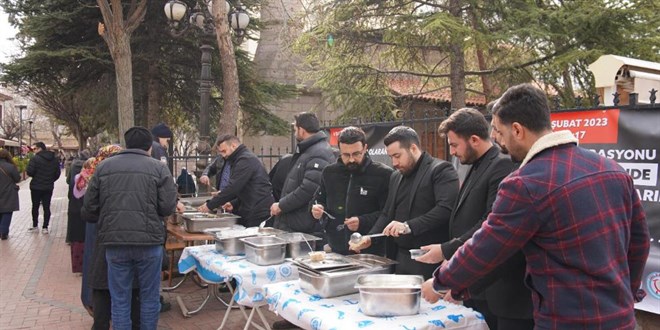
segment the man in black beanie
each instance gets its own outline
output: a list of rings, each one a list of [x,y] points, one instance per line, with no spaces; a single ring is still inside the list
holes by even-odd
[[[118,153],[99,164],[89,184],[84,203],[83,210],[99,217],[97,241],[106,247],[106,258],[108,262],[108,284],[112,299],[111,307],[113,327],[117,329],[131,329],[131,294],[134,278],[138,277],[141,305],[140,329],[156,329],[160,307],[159,296],[161,267],[163,250],[162,246],[166,233],[162,218],[175,212],[176,202],[176,190],[173,179],[166,165],[151,158],[152,138],[151,132],[143,127],[131,127],[124,135],[127,149]]]
[[[160,123],[152,128],[151,133],[153,137],[151,156],[156,159],[165,162],[167,161],[168,149],[170,140],[173,136],[172,132],[168,126],[162,123]]]

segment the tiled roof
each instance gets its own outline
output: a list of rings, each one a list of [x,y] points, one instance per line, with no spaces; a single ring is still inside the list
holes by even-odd
[[[439,89],[431,84],[424,84],[420,79],[400,78],[394,78],[389,80],[388,84],[390,89],[401,97],[406,98],[431,102],[442,102],[451,103],[451,91],[449,87]],[[477,106],[484,106],[486,102],[485,96],[468,92],[466,95],[466,105]]]

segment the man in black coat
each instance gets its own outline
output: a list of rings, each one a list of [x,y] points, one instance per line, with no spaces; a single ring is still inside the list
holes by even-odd
[[[271,204],[270,212],[275,218],[274,227],[280,229],[291,232],[320,233],[320,224],[310,215],[310,204],[321,180],[321,172],[328,164],[333,163],[336,159],[324,133],[320,131],[320,125],[317,117],[312,113],[302,113],[295,117],[295,133],[298,144],[295,152],[291,160],[291,168],[286,177],[279,202]]]
[[[459,159],[462,164],[472,165],[459,192],[459,198],[452,212],[450,223],[450,231],[451,239],[440,244],[422,247],[431,251],[416,260],[422,262],[436,263],[450,258],[481,226],[490,212],[497,193],[499,183],[514,170],[515,166],[508,156],[501,153],[499,148],[493,144],[489,138],[489,124],[481,113],[474,109],[465,108],[457,111],[439,125],[439,133],[446,136],[451,154]],[[522,252],[518,252],[497,270],[470,288],[471,299],[464,301],[464,305],[475,309],[483,314],[491,330],[504,329],[518,330],[533,329],[534,325],[532,313],[531,291],[524,286],[524,278],[526,262]]]
[[[362,130],[356,127],[346,127],[339,134],[339,143],[340,157],[337,162],[328,166],[323,170],[321,183],[314,198],[315,204],[312,208],[312,216],[316,219],[320,219],[329,244],[333,252],[344,254],[349,254],[348,245],[351,233],[358,232],[364,235],[370,231],[385,205],[388,190],[388,181],[384,178],[389,178],[393,170],[385,165],[371,160],[367,151],[366,136]],[[324,212],[329,213],[333,218],[328,217]]]
[[[44,142],[38,142],[34,144],[35,155],[29,162],[26,171],[27,175],[32,177],[30,184],[32,207],[32,220],[33,226],[27,230],[36,233],[38,229],[39,206],[42,205],[44,212],[44,219],[42,229],[42,234],[48,234],[48,228],[51,215],[50,205],[55,182],[59,177],[61,173],[61,169],[59,165],[59,159],[54,152],[47,150]]]
[[[219,152],[224,159],[225,166],[231,166],[232,170],[228,184],[218,194],[197,209],[202,212],[208,212],[219,207],[223,207],[227,211],[233,212],[241,216],[239,223],[247,227],[256,226],[269,217],[270,207],[273,203],[272,188],[267,174],[260,160],[242,144],[236,136],[230,135],[221,135],[216,142]]]
[[[387,199],[384,210],[371,230],[370,234],[382,233],[388,237],[388,244],[395,243],[392,248],[388,248],[389,256],[397,260],[396,274],[416,274],[429,279],[438,264],[424,264],[411,259],[409,250],[425,245],[447,241],[449,236],[448,227],[451,212],[456,200],[459,187],[457,174],[449,162],[437,159],[422,151],[417,133],[411,127],[399,126],[392,129],[385,138],[384,142],[395,169],[390,178]],[[371,238],[365,237],[359,244],[351,245],[351,249],[357,251],[363,250],[371,245]]]

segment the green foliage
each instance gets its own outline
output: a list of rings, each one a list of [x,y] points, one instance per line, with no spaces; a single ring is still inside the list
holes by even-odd
[[[28,158],[20,158],[17,156],[16,156],[12,158],[17,167],[19,173],[22,173],[26,171],[28,163],[30,159]]]
[[[347,109],[346,115],[370,115],[374,112],[385,112],[395,105],[392,101],[393,94],[386,83],[392,79],[416,79],[423,88],[410,93],[453,87],[449,81],[449,44],[456,41],[462,46],[465,57],[466,89],[485,93],[481,77],[486,76],[492,84],[492,99],[511,85],[534,80],[552,89],[568,103],[578,91],[588,94],[594,92],[592,77],[586,66],[603,54],[614,54],[652,61],[660,61],[660,21],[658,0],[634,0],[625,2],[610,0],[586,1],[532,1],[528,0],[496,1],[409,1],[387,0],[313,1],[307,12],[314,14],[299,21],[306,22],[305,33],[297,40],[295,48],[307,64],[307,78],[316,82],[316,86],[322,89],[332,105]],[[478,65],[477,52],[483,54],[485,67]],[[329,47],[325,41],[328,35],[333,35],[334,47]],[[459,3],[458,14],[450,10],[452,3]]]

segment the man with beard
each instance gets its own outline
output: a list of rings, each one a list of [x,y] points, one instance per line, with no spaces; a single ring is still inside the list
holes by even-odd
[[[319,186],[321,179],[321,171],[329,164],[334,161],[335,157],[324,133],[320,131],[320,123],[315,114],[303,112],[296,116],[294,126],[296,139],[298,143],[291,160],[291,165],[282,188],[280,200],[272,205],[270,209],[270,214],[275,217],[274,227],[280,229],[291,232],[314,233],[321,233],[320,225],[312,217],[310,213],[310,202]]]
[[[352,232],[359,232],[364,235],[368,233],[383,209],[388,190],[388,182],[382,179],[389,177],[393,170],[385,165],[371,160],[367,151],[366,137],[364,132],[356,127],[346,127],[339,134],[339,144],[340,156],[337,162],[328,166],[323,170],[321,184],[314,197],[315,204],[312,208],[312,216],[316,219],[321,219],[324,232],[332,251],[341,254],[349,254],[348,243]]]
[[[219,153],[224,159],[224,166],[230,166],[235,170],[231,171],[227,186],[211,199],[197,209],[201,212],[207,212],[222,206],[224,210],[235,213],[241,216],[239,223],[247,227],[256,226],[269,217],[269,209],[273,201],[271,185],[267,174],[260,160],[249,150],[244,146],[236,136],[230,135],[221,135],[216,143]]]
[[[476,109],[464,108],[455,112],[439,125],[438,132],[446,137],[451,155],[456,157],[463,164],[472,165],[459,191],[459,197],[453,209],[449,223],[450,240],[439,244],[420,247],[430,251],[415,260],[420,262],[435,263],[450,259],[456,250],[468,240],[479,228],[490,212],[500,182],[515,168],[510,158],[500,153],[500,149],[489,140],[489,125],[484,116]],[[519,251],[496,271],[485,276],[479,284],[470,287],[471,298],[464,301],[464,305],[472,308],[483,314],[490,329],[515,330],[533,330],[531,293],[524,285],[525,262],[524,255]]]
[[[522,84],[508,89],[493,108],[493,129],[499,136],[498,140],[509,152],[513,161],[521,161],[521,167],[501,182],[491,213],[478,231],[456,251],[451,259],[434,273],[434,281],[422,285],[422,295],[427,301],[434,302],[441,296],[438,291],[449,288],[454,298],[463,300],[468,298],[466,289],[521,249],[527,261],[525,282],[532,292],[535,328],[544,329],[635,329],[634,303],[642,300],[645,294],[640,288],[642,275],[649,251],[650,239],[644,211],[630,175],[614,161],[577,146],[577,138],[569,131],[552,131],[548,101],[543,91],[529,84]]]
[[[388,248],[389,256],[397,260],[396,273],[420,275],[429,278],[438,264],[424,264],[411,259],[409,250],[422,246],[444,242],[449,239],[448,226],[452,209],[456,201],[459,185],[457,174],[449,162],[437,159],[422,151],[417,133],[411,127],[399,126],[392,129],[383,140],[395,170],[389,180],[388,197],[383,211],[369,233],[374,234],[383,233],[394,246]],[[371,239],[365,236],[359,244],[351,244],[350,249],[357,251],[363,250],[371,245]]]

